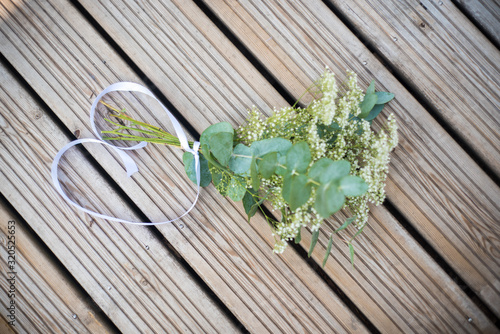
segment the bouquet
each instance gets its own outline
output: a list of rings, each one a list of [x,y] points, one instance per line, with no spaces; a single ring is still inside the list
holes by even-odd
[[[356,73],[349,72],[345,83],[339,87],[333,73],[326,69],[322,76],[306,91],[314,95],[315,99],[306,107],[298,106],[299,101],[293,106],[274,110],[271,116],[266,117],[254,107],[250,111],[246,122],[237,129],[225,122],[210,125],[200,136],[200,186],[205,187],[212,183],[221,195],[242,202],[249,219],[260,210],[270,226],[275,239],[274,253],[282,253],[290,241],[300,242],[302,228],[309,227],[312,232],[312,239],[308,255],[310,256],[318,240],[319,229],[323,221],[343,208],[347,208],[352,216],[334,231],[330,236],[323,264],[325,265],[333,243],[333,235],[354,223],[358,230],[352,238],[344,241],[348,244],[352,263],[354,259],[353,239],[362,232],[368,221],[368,203],[381,204],[385,198],[384,186],[388,171],[389,153],[396,147],[398,140],[396,121],[392,113],[384,126],[377,132],[372,130],[372,121],[379,115],[385,104],[394,99],[394,94],[386,92],[376,92],[373,80],[364,94],[358,85]],[[100,101],[114,112],[110,115],[116,120],[106,119],[114,128],[108,131],[102,131],[104,140],[118,140],[143,141],[180,147],[178,138],[158,127],[135,120],[124,111]],[[186,151],[183,156],[186,174],[193,182],[197,183],[194,156]]]

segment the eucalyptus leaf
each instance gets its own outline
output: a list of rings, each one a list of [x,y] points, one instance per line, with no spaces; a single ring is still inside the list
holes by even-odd
[[[195,159],[193,154],[189,152],[184,152],[183,157],[184,168],[189,179],[196,184],[196,178]],[[208,162],[203,155],[199,155],[200,171],[200,186],[205,187],[209,185],[212,180],[212,176],[208,167]]]
[[[349,245],[350,257],[351,262],[352,266],[353,270],[354,268],[354,254],[355,256],[354,248],[351,243],[347,244]]]
[[[350,170],[350,164],[347,160],[342,160],[334,161],[328,158],[322,158],[315,162],[308,172],[308,177],[321,184],[327,183],[333,180],[337,180],[349,174]]]
[[[331,235],[329,239],[329,240],[326,251],[322,264],[322,268],[324,268],[331,251],[332,246],[333,242],[333,235]]]
[[[318,229],[313,232],[310,246],[308,254],[309,259],[310,258],[312,254],[318,240],[319,236],[319,229]]]
[[[362,195],[368,190],[368,186],[364,180],[360,177],[351,175],[350,175],[343,177],[340,181],[340,188],[345,195],[346,196],[358,196]]]
[[[301,174],[287,174],[284,178],[282,191],[282,195],[285,200],[288,204],[291,210],[294,211],[299,207],[306,203],[310,196],[312,187],[310,183],[308,183],[308,176]]]
[[[270,152],[262,157],[262,158],[258,163],[258,170],[260,174],[261,174],[263,178],[268,179],[274,174],[277,166],[278,154],[277,152]]]
[[[377,96],[377,104],[384,104],[389,102],[396,96],[392,93],[388,92],[375,92],[375,93]]]
[[[250,172],[251,176],[251,180],[252,188],[257,191],[259,189],[260,185],[260,179],[258,175],[257,167],[256,162],[256,157],[254,156],[251,161]]]
[[[368,116],[370,112],[377,103],[377,95],[373,94],[366,94],[363,101],[360,106],[361,112],[358,116],[359,118],[363,119]]]
[[[287,172],[287,169],[281,166],[285,166],[286,164],[286,155],[284,155],[278,157],[278,165],[275,172],[278,175],[284,176]]]
[[[368,88],[367,89],[366,93],[367,95],[370,94],[374,94],[375,92],[375,80],[372,80]]]
[[[262,204],[264,201],[264,199],[261,199],[252,206],[249,213],[248,214],[248,219],[250,222],[250,218],[254,216],[259,208]]]
[[[229,168],[235,173],[242,175],[249,171],[252,157],[252,152],[251,148],[242,144],[238,144],[234,149],[231,157],[228,163]]]
[[[306,142],[298,142],[291,147],[288,151],[286,155],[286,166],[289,172],[295,171],[301,173],[306,171],[311,161],[311,155],[309,147]]]
[[[352,217],[351,217],[346,220],[343,225],[334,231],[334,233],[336,233],[348,227],[356,218],[356,216]]]
[[[230,123],[225,122],[221,122],[212,125],[208,127],[208,128],[204,130],[200,137],[200,142],[201,146],[205,145],[209,145],[209,138],[213,135],[217,133],[229,133],[234,136],[234,130]]]
[[[343,192],[339,190],[338,186],[332,181],[328,183],[320,185],[316,191],[314,207],[321,217],[326,218],[330,217],[334,213],[340,210],[344,205],[345,201],[345,197]]]
[[[221,132],[212,135],[209,139],[210,150],[214,156],[223,166],[227,166],[228,162],[232,155],[233,147],[233,134],[228,132]]]
[[[257,193],[257,191],[251,188],[245,192],[244,198],[243,196],[242,201],[246,213],[251,219],[250,213],[253,205],[257,203],[256,197]]]
[[[289,140],[282,138],[269,138],[271,139],[266,139],[254,142],[250,145],[253,153],[256,157],[261,157],[271,152],[276,152],[281,155],[285,155],[292,145],[292,144]]]
[[[243,178],[237,177],[232,177],[228,187],[227,194],[232,200],[236,202],[241,201],[246,193],[245,181]]]
[[[382,104],[376,104],[369,113],[364,119],[367,121],[373,121],[380,113],[384,107],[386,105]]]

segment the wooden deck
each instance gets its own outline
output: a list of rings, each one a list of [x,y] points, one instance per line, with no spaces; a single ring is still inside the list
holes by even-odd
[[[0,196],[1,333],[213,333],[217,332],[288,333],[376,332],[385,333],[498,333],[500,326],[500,5],[495,1],[324,0],[278,1],[195,0],[141,1],[111,0],[6,0],[0,2]],[[374,77],[379,90],[395,92],[396,98],[382,113],[394,112],[399,123],[400,144],[392,154],[386,204],[372,209],[369,225],[356,242],[356,269],[351,268],[347,246],[335,242],[325,269],[321,264],[330,233],[339,226],[334,218],[325,223],[313,256],[306,258],[312,233],[303,230],[301,243],[278,256],[271,253],[274,241],[264,217],[256,216],[248,225],[242,205],[221,197],[212,186],[202,190],[199,202],[190,214],[176,223],[150,227],[125,225],[94,218],[69,206],[57,193],[50,179],[50,165],[58,150],[74,138],[94,138],[87,116],[95,96],[111,83],[128,80],[145,84],[177,114],[194,139],[213,122],[226,121],[236,127],[243,122],[248,108],[255,105],[265,112],[293,103],[328,65],[340,78],[347,68],[356,72],[364,89]],[[128,179],[116,154],[95,144],[68,153],[63,184],[86,207],[133,220],[161,221],[179,215],[190,206],[196,191],[183,172],[181,150],[151,146],[131,154],[141,171]],[[163,124],[168,121],[159,111],[148,107],[138,111],[141,118]],[[15,226],[15,280],[8,261],[10,226]],[[9,309],[12,299],[16,303],[13,314]]]

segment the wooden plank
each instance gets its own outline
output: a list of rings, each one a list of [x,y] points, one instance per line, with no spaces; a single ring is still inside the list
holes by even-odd
[[[455,6],[452,1],[390,1],[381,3],[377,1],[365,0],[353,1],[331,0],[351,22],[365,39],[374,41],[373,45],[410,85],[413,89],[430,102],[435,113],[445,120],[461,139],[469,144],[476,154],[481,157],[496,174],[500,176],[500,122],[498,118],[500,107],[500,96],[498,92],[500,85],[500,52]]]
[[[60,147],[69,141],[44,109],[34,101],[2,66],[0,70],[0,98],[2,109],[1,120],[0,157],[2,192],[47,245],[119,329],[125,332],[133,330],[150,333],[192,331],[196,332],[237,331],[234,325],[169,251],[162,240],[158,240],[148,228],[139,226],[114,225],[98,219],[93,220],[87,215],[69,208],[51,185],[50,170],[51,161]],[[116,193],[108,183],[80,152],[69,152],[70,162],[65,164],[67,173],[63,181],[64,186],[78,195],[78,189],[87,189],[87,200],[82,205],[95,210],[104,210],[111,203],[110,214],[121,214],[130,219],[139,219]],[[57,280],[51,283],[54,288],[63,285]],[[64,321],[52,318],[54,324],[58,326]],[[79,310],[77,316],[86,319],[86,314]],[[76,312],[78,307],[74,306],[71,314],[64,314],[65,318]],[[64,311],[66,301],[60,307],[60,312]],[[34,303],[33,307],[43,310],[41,306]],[[30,262],[37,259],[28,254]],[[28,319],[36,320],[34,315]]]
[[[492,39],[499,45],[500,43],[500,3],[495,1],[485,0],[457,0],[456,4],[457,3],[461,9],[467,13],[471,17],[476,21],[476,24],[479,24],[483,30],[487,32]]]
[[[382,117],[393,111],[399,120],[400,132],[400,145],[392,156],[390,174],[387,185],[388,198],[476,292],[500,315],[499,268],[498,222],[500,214],[496,199],[500,196],[498,187],[433,119],[426,111],[394,78],[384,67],[356,38],[325,5],[317,1],[298,3],[268,3],[257,6],[250,2],[220,1],[206,1],[211,8],[245,44],[273,75],[280,78],[280,82],[296,97],[300,96],[316,75],[327,65],[340,75],[348,68],[357,72],[365,88],[372,78],[376,78],[379,89],[395,92],[396,98]]]
[[[8,324],[6,319],[5,319],[3,315],[0,318],[0,331],[3,333],[8,334],[12,334],[17,333],[13,331],[12,327]]]
[[[241,207],[220,197],[212,187],[204,191],[196,208],[180,223],[158,227],[162,233],[249,330],[254,332],[311,331],[366,332],[365,328],[303,259],[292,250],[282,257],[272,256],[270,245],[275,243],[263,218],[258,219],[251,225],[247,224],[244,212]],[[121,80],[138,80],[84,19],[65,1],[45,2],[30,2],[7,12],[5,5],[1,16],[8,18],[0,28],[4,54],[72,132],[78,130],[82,137],[92,137],[87,119],[92,92],[97,92],[109,83]],[[142,173],[131,178],[124,177],[120,163],[106,149],[87,147],[91,153],[152,221],[159,221],[181,213],[188,208],[193,197],[191,182],[185,179],[179,150],[151,147],[133,154]],[[146,120],[151,116],[147,110],[141,114]],[[190,79],[185,72],[178,80]],[[206,117],[215,118],[208,111]],[[107,225],[101,229],[107,231]]]
[[[1,299],[2,309],[6,310],[12,299],[15,303],[15,318],[6,319],[11,325],[5,324],[5,328],[0,329],[1,333],[7,333],[7,328],[24,333],[111,333],[115,332],[92,303],[87,300],[88,296],[81,293],[78,287],[70,281],[53,260],[48,257],[43,248],[28,229],[25,222],[16,214],[10,211],[4,204],[0,202],[0,238],[2,245],[0,250],[2,273],[2,279],[0,283],[3,289]],[[13,288],[14,297],[10,298],[6,292],[12,290],[6,280],[11,277],[10,272],[15,272]],[[9,263],[13,266],[12,270],[8,264],[9,249],[14,256],[15,263]],[[9,246],[15,247],[15,251],[8,247]],[[2,314],[2,320],[5,315],[5,310]]]
[[[202,113],[188,113],[184,116],[200,131],[210,123],[207,119],[230,120],[238,125],[244,116],[238,113],[248,106],[247,101],[258,101],[262,109],[269,108],[268,101],[280,100],[277,93],[272,90],[200,11],[189,1],[172,4],[144,3],[142,7],[135,4],[110,4],[104,7],[84,3],[91,14],[102,23],[108,32],[158,85],[180,110],[182,106],[197,107]],[[384,330],[416,331],[420,328],[471,331],[491,328],[491,324],[464,294],[425,254],[398,225],[388,212],[381,209],[376,214],[385,234],[389,231],[396,244],[393,248],[381,247],[386,240],[378,240],[377,233],[368,231],[367,237],[376,247],[363,247],[359,257],[365,259],[359,272],[352,273],[344,247],[335,252],[336,263],[328,265],[328,272],[378,327]],[[263,222],[253,223],[259,234],[271,245],[272,241]],[[199,219],[195,211],[192,215],[208,226],[217,224],[215,216]],[[228,229],[238,229],[229,222],[224,226],[216,227],[219,233],[224,233]],[[473,318],[482,320],[468,324],[465,314],[473,313]],[[200,204],[204,212],[210,212],[210,201]],[[191,257],[186,248],[179,251],[187,257]],[[242,251],[238,250],[238,256],[242,256],[252,248]],[[231,210],[227,203],[222,201],[224,210]],[[214,204],[218,197],[215,193],[211,200]],[[207,189],[207,196],[212,196],[212,189]],[[219,88],[222,82],[228,91]],[[197,232],[196,227],[190,226],[192,232]],[[199,271],[199,263],[192,267]],[[208,282],[214,278],[205,276]],[[153,204],[147,209],[152,212]],[[183,247],[179,242],[175,247]],[[394,272],[388,268],[397,268]],[[239,87],[246,87],[243,92]],[[291,249],[284,256],[289,256]]]

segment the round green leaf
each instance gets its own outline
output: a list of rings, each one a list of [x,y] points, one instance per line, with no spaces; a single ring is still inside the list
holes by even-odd
[[[196,178],[195,159],[192,153],[188,152],[184,152],[183,157],[184,168],[189,179],[196,184]],[[209,170],[208,166],[208,162],[203,155],[199,155],[200,169],[200,186],[205,187],[209,185],[212,180],[212,176]]]
[[[243,144],[238,144],[234,149],[231,157],[228,163],[230,169],[237,174],[244,174],[249,171],[252,157],[252,150],[248,147]]]
[[[342,208],[345,202],[345,197],[343,193],[339,189],[335,182],[329,182],[318,187],[316,191],[314,207],[321,217],[327,218]]]
[[[234,130],[230,123],[225,122],[221,122],[212,125],[208,127],[208,128],[204,130],[200,138],[200,142],[201,146],[205,145],[209,145],[209,138],[213,135],[217,133],[225,132],[234,135]]]
[[[292,144],[289,140],[282,138],[269,138],[271,139],[266,139],[254,142],[250,145],[253,153],[256,157],[260,157],[265,155],[271,152],[276,152],[281,155],[285,155],[292,145]]]
[[[347,160],[342,160],[334,161],[328,158],[322,158],[314,163],[310,169],[308,175],[313,180],[322,184],[329,182],[333,180],[337,180],[349,174],[350,170],[350,164]]]
[[[282,195],[285,200],[288,204],[292,212],[301,206],[306,203],[310,196],[312,187],[310,183],[308,183],[308,176],[301,174],[296,175],[288,174],[285,177],[283,182]]]
[[[311,155],[309,147],[306,142],[300,142],[293,145],[288,151],[286,155],[286,166],[289,172],[296,171],[301,173],[306,171],[311,161]]]
[[[349,175],[347,176],[346,176],[340,180],[340,187],[341,191],[346,195],[344,196],[358,196],[362,195],[368,190],[368,186],[364,180],[357,176]]]
[[[262,157],[262,158],[258,163],[258,170],[260,174],[261,174],[263,178],[267,179],[274,175],[277,165],[278,157],[278,153],[276,152],[270,152]]]
[[[226,166],[231,158],[233,149],[233,134],[228,132],[221,132],[212,135],[209,139],[210,150],[214,156],[220,163],[221,165]]]

